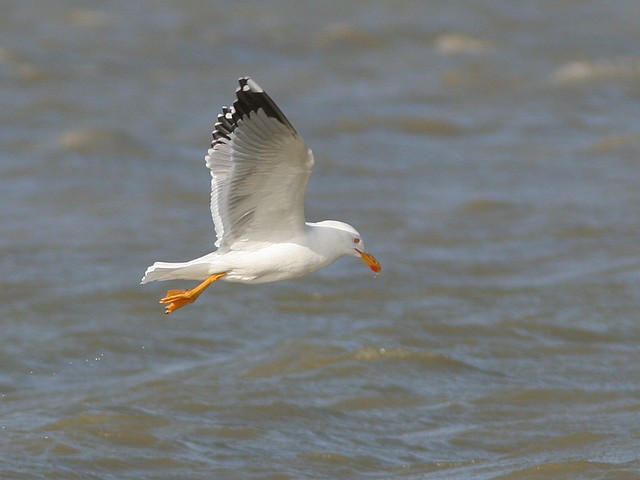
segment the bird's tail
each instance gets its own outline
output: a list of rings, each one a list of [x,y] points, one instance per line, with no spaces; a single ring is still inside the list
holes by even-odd
[[[192,280],[204,280],[210,275],[209,270],[210,265],[208,263],[192,261],[190,262],[176,263],[160,262],[156,262],[147,269],[144,276],[141,281],[142,284],[154,281],[161,281],[177,279]]]

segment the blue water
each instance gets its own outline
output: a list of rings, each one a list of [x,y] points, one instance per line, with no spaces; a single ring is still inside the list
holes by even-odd
[[[638,461],[640,256],[640,116],[639,6],[637,2],[341,2],[49,2],[5,1],[0,18],[0,201],[0,303],[0,477],[14,479],[169,479],[432,478],[437,479],[640,478]],[[215,284],[195,303],[167,317],[158,301],[168,288],[190,288],[189,281],[137,285],[146,267],[155,260],[184,261],[211,251],[214,239],[209,210],[209,174],[203,162],[215,116],[232,101],[238,76],[251,75],[270,93],[314,152],[316,163],[307,196],[307,216],[311,222],[332,217],[355,225],[384,267],[377,279],[356,259],[344,259],[323,271],[296,281],[254,286]]]

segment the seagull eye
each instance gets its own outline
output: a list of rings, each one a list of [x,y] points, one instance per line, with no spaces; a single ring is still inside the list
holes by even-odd
[[[354,238],[353,242],[356,244],[359,244],[360,242],[360,238]]]

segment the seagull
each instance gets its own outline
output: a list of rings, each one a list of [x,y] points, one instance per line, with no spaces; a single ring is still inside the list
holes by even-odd
[[[166,304],[165,313],[169,314],[182,307],[195,301],[208,286],[217,280],[251,284],[265,283],[297,278],[324,268],[343,256],[359,257],[376,275],[382,267],[374,256],[366,251],[361,235],[349,224],[333,220],[326,220],[315,223],[305,221],[304,195],[314,162],[313,154],[280,109],[261,87],[249,77],[241,77],[236,92],[236,99],[232,107],[223,107],[214,126],[212,143],[204,161],[211,174],[211,212],[216,234],[215,251],[187,262],[178,263],[156,262],[147,269],[141,283],[179,279],[201,281],[200,285],[188,290],[169,290],[159,303]]]

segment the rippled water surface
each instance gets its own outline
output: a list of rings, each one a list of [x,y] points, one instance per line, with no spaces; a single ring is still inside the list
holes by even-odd
[[[635,1],[444,1],[90,2],[4,1],[0,18],[0,226],[0,477],[10,479],[425,479],[640,479],[640,52],[640,4]],[[297,281],[255,286],[215,284],[195,304],[166,317],[157,302],[167,288],[189,288],[190,281],[137,285],[147,265],[156,260],[184,261],[212,250],[213,234],[208,208],[209,176],[203,161],[215,115],[233,99],[237,76],[252,75],[275,99],[315,153],[316,165],[307,196],[308,219],[336,218],[355,224],[385,268],[377,279],[358,261],[345,258],[326,270]]]

